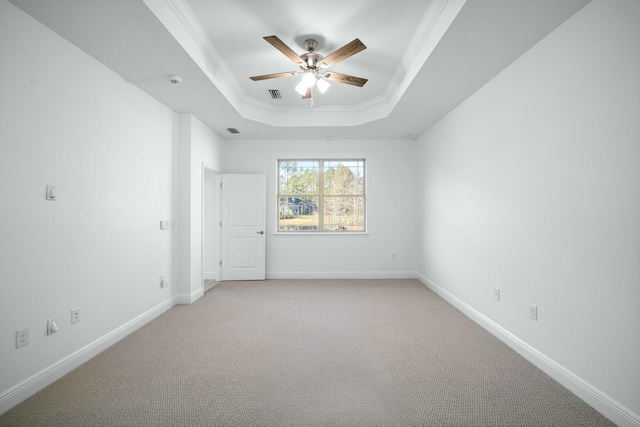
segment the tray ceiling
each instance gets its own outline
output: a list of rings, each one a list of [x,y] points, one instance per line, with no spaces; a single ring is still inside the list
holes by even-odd
[[[239,1],[235,0],[147,0],[125,1],[83,0],[9,0],[14,4],[175,111],[192,113],[225,139],[389,139],[417,137],[586,4],[589,0],[486,0],[481,2],[460,0],[418,0],[399,3],[383,0],[325,1],[317,4],[290,0]],[[325,56],[358,37],[368,48],[334,66],[330,70],[369,79],[363,88],[333,82],[325,94],[315,94],[313,101],[303,100],[294,89],[300,76],[253,82],[249,76],[297,70],[296,65],[262,38],[269,35],[276,35],[297,53],[304,53],[304,42],[308,37],[318,40],[317,52]],[[170,75],[180,75],[183,84],[170,85]],[[271,99],[268,90],[278,90],[283,98]],[[237,128],[240,134],[229,134],[226,128]]]

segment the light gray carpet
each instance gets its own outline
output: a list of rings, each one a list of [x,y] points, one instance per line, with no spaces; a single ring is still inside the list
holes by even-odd
[[[18,406],[0,417],[1,426],[612,426],[608,420],[415,280],[336,280],[276,281],[260,282],[222,282],[192,305],[175,307]]]
[[[211,289],[215,286],[220,283],[214,280],[204,280],[204,291],[205,293]]]

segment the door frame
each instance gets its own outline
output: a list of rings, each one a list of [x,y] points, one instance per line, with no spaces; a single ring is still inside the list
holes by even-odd
[[[220,227],[222,203],[222,196],[220,188],[222,173],[202,162],[201,167],[201,262],[200,281],[204,291],[205,255],[205,238],[204,234],[205,226],[205,221],[208,215],[213,214],[213,234],[214,256],[214,263],[216,263],[215,275],[214,280],[219,282],[221,279],[221,244],[222,244]],[[212,197],[213,203],[213,212],[207,212],[206,209],[205,197],[207,197],[205,186],[205,174],[212,173],[214,177],[214,185]]]

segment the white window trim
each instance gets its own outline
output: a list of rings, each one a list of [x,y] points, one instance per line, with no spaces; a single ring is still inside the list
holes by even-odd
[[[312,235],[325,236],[356,236],[369,235],[368,222],[368,213],[367,194],[368,184],[367,180],[368,174],[368,168],[366,158],[340,158],[328,157],[326,158],[278,158],[276,164],[276,204],[275,227],[274,235],[281,236],[308,236]],[[279,200],[281,196],[279,192],[280,182],[280,163],[287,161],[319,161],[319,187],[323,192],[324,184],[324,175],[323,164],[327,161],[362,161],[364,168],[363,192],[364,208],[364,231],[321,231],[317,230],[313,231],[279,231]],[[324,195],[316,197],[322,200]]]

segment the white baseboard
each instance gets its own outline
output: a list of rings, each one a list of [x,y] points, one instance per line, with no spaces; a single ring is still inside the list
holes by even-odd
[[[174,298],[170,298],[159,304],[105,335],[46,368],[4,392],[0,396],[0,415],[16,405],[86,362],[123,338],[169,309],[174,305]]]
[[[175,300],[176,304],[191,304],[198,300],[198,299],[204,295],[204,287],[200,287],[190,294],[179,294],[175,296]]]
[[[459,310],[468,317],[502,341],[552,378],[582,399],[602,414],[621,427],[640,427],[640,416],[616,401],[612,398],[517,337],[443,288],[420,273],[416,273],[415,277],[425,285]]]
[[[266,272],[266,279],[415,279],[416,275],[414,271],[314,271],[299,271],[291,272]]]
[[[216,272],[203,272],[203,280],[216,280],[217,274]]]

